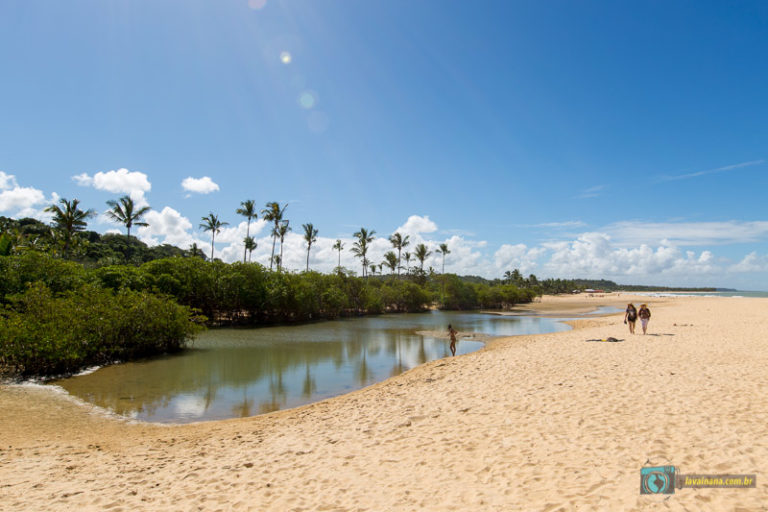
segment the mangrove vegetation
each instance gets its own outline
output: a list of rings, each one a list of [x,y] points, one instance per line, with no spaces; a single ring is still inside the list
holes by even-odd
[[[506,309],[546,293],[570,292],[574,287],[573,281],[523,277],[517,269],[507,272],[503,279],[488,280],[480,277],[439,273],[424,264],[433,251],[421,242],[409,253],[410,236],[395,232],[388,240],[393,246],[380,263],[371,260],[369,249],[377,233],[364,227],[354,233],[355,242],[348,247],[339,239],[334,246],[339,264],[331,274],[311,271],[308,258],[320,231],[311,223],[302,224],[307,262],[304,271],[288,271],[282,266],[285,234],[291,229],[286,214],[287,205],[271,201],[258,213],[254,200],[243,201],[235,212],[248,220],[242,262],[226,263],[215,258],[215,237],[227,223],[213,212],[201,219],[200,229],[211,233],[210,257],[194,244],[184,249],[167,244],[150,247],[131,234],[131,227],[144,227],[149,206],[138,206],[127,196],[108,202],[107,216],[125,228],[125,234],[99,234],[86,228],[95,211],[82,209],[78,200],[61,199],[46,210],[53,216],[51,226],[31,218],[15,219],[0,217],[0,373],[25,376],[71,373],[86,367],[174,351],[183,347],[203,325],[257,325],[311,321],[357,315],[422,311],[432,308],[451,310]],[[260,215],[271,225],[272,247],[269,267],[250,262],[250,253],[257,247],[250,233],[250,223]],[[340,266],[342,250],[350,250],[360,261],[360,274]],[[442,258],[442,269],[450,249],[445,243],[434,249]]]

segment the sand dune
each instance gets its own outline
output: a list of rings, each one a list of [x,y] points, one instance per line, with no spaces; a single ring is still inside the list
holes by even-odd
[[[0,510],[211,510],[352,510],[768,510],[768,299],[682,298],[646,299],[654,312],[649,336],[629,335],[619,315],[578,320],[573,331],[498,340],[476,353],[432,362],[361,391],[303,407],[251,418],[171,427],[128,422],[106,417],[77,402],[38,387],[0,386]],[[640,496],[640,469],[646,463],[677,466],[685,473],[757,473],[757,489],[683,489],[670,496]],[[539,307],[553,312],[588,299],[567,297],[548,299]],[[595,305],[621,305],[628,296],[594,298]],[[625,340],[617,343],[589,343],[584,340],[611,336]]]

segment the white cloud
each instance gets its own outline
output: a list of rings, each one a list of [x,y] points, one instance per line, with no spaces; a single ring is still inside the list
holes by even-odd
[[[487,275],[490,270],[490,266],[489,262],[482,251],[487,245],[485,241],[476,241],[468,240],[458,235],[454,235],[441,243],[446,243],[450,252],[445,259],[445,272],[463,275]],[[434,254],[433,258],[434,268],[438,271],[442,271],[442,255],[433,250]],[[429,244],[436,248],[440,244],[435,241]]]
[[[98,172],[91,177],[85,172],[71,178],[80,186],[91,186],[96,189],[116,193],[128,194],[136,203],[140,208],[148,204],[145,198],[145,193],[151,190],[151,185],[146,174],[137,171],[133,172],[126,169],[122,168],[117,170],[111,170],[107,172]]]
[[[52,193],[51,197],[46,199],[45,195],[41,190],[31,187],[20,187],[15,176],[0,171],[0,213],[5,213],[15,218],[21,218],[30,217],[45,222],[49,222],[53,215],[43,210],[49,205],[58,202],[59,197],[56,193]]]
[[[760,272],[764,272],[768,271],[768,255],[760,256],[754,251],[745,256],[740,262],[729,267],[727,271],[738,273]]]
[[[242,245],[244,239],[247,233],[247,221],[243,221],[234,226],[229,226],[222,228],[221,232],[216,236],[218,241],[230,243],[238,243]],[[250,236],[255,237],[261,232],[268,223],[263,219],[259,219],[250,223]]]
[[[643,276],[652,277],[664,274],[671,275],[713,274],[721,270],[715,263],[712,253],[708,251],[702,251],[698,256],[692,251],[683,252],[674,246],[663,245],[653,248],[645,244],[632,248],[618,247],[614,246],[608,233],[583,233],[574,241],[547,244],[551,253],[549,259],[543,266],[549,275],[563,277],[612,278],[619,276]]]
[[[242,261],[244,249],[244,241],[247,231],[247,222],[243,221],[234,226],[224,227],[216,237],[216,244],[229,244],[222,249],[217,251],[216,256],[226,262]],[[257,261],[261,253],[258,249],[263,245],[263,241],[257,237],[268,223],[263,219],[259,219],[251,223],[250,230],[250,236],[254,238],[257,242],[258,246],[253,255],[253,261]],[[265,257],[265,262],[268,264],[269,257]],[[210,232],[205,232],[205,236],[210,236]]]
[[[150,225],[138,228],[137,233],[138,237],[147,244],[152,245],[167,243],[175,245],[182,248],[186,248],[195,240],[195,236],[191,233],[193,226],[190,220],[171,207],[166,206],[161,211],[151,210],[146,213],[143,220]]]
[[[74,181],[80,186],[93,186],[93,178],[86,173],[82,173],[78,175],[72,176],[73,181]]]
[[[34,206],[45,202],[45,197],[42,191],[31,187],[20,187],[17,185],[13,188],[0,192],[0,212],[15,211],[30,208]]]
[[[405,224],[396,229],[395,232],[399,232],[403,234],[414,235],[422,233],[431,233],[437,231],[437,225],[426,216],[411,215],[407,220]]]
[[[194,242],[205,252],[206,256],[210,256],[210,232],[204,232],[199,227],[199,223],[194,223],[174,209],[166,206],[161,211],[151,210],[145,215],[144,220],[149,226],[138,228],[137,235],[141,240],[149,245],[155,245],[167,243],[186,249]],[[242,261],[243,251],[243,240],[246,236],[247,222],[243,221],[236,226],[224,226],[215,238],[215,257],[227,262]],[[251,223],[250,230],[251,236],[256,237],[263,229],[266,224],[263,218]],[[253,261],[261,261],[257,258],[261,253],[254,250]],[[259,248],[263,250],[264,240],[257,238]],[[268,264],[270,256],[266,256],[263,262]]]
[[[517,244],[513,245],[507,244],[503,244],[494,254],[494,262],[497,272],[497,276],[508,270],[518,269],[524,274],[530,274],[537,268],[537,261],[547,250],[541,247],[529,248],[524,244]]]
[[[182,182],[182,186],[184,190],[195,193],[206,194],[219,190],[219,185],[212,181],[211,177],[205,176],[201,178],[186,177]]]
[[[0,170],[0,190],[12,189],[18,187],[16,179],[14,175],[7,174]]]

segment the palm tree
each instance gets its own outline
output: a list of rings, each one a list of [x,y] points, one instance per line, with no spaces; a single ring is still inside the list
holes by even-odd
[[[241,202],[241,207],[236,210],[236,214],[238,214],[247,217],[247,230],[246,239],[250,238],[249,230],[250,226],[251,220],[257,218],[256,206],[254,200],[247,200]],[[244,249],[244,257],[243,261],[245,264],[246,258],[246,253],[248,250],[247,246]]]
[[[358,239],[353,245],[352,252],[354,254],[362,260],[363,277],[367,276],[366,269],[368,263],[367,256],[369,245],[374,239],[375,230],[369,232],[364,228],[362,228],[353,235]]]
[[[114,221],[124,224],[127,229],[127,237],[130,238],[130,231],[132,226],[149,226],[146,222],[141,221],[141,218],[150,210],[150,206],[145,206],[135,211],[135,204],[131,197],[127,195],[120,198],[119,201],[111,200],[106,202],[112,209],[106,212],[107,216]]]
[[[441,243],[437,252],[441,254],[442,254],[442,272],[444,275],[445,257],[445,256],[451,252],[448,248],[447,244],[445,243]]]
[[[390,251],[384,254],[384,258],[383,264],[392,270],[392,275],[394,275],[395,271],[398,267],[398,259],[394,252]]]
[[[423,271],[424,260],[429,257],[432,253],[423,243],[416,246],[415,251],[415,256],[420,262],[420,269]]]
[[[338,238],[332,248],[338,251],[338,268],[342,267],[341,266],[340,264],[341,252],[342,251],[344,246],[343,242],[339,239]]]
[[[521,288],[523,283],[524,279],[521,273],[517,268],[512,271],[506,271],[504,276],[508,283],[513,284]]]
[[[211,231],[212,235],[211,250],[211,262],[214,258],[214,247],[215,235],[219,233],[222,227],[229,224],[226,222],[221,222],[218,217],[211,212],[208,216],[202,218],[203,223],[198,226],[205,231]]]
[[[270,271],[272,268],[272,264],[274,260],[275,245],[277,237],[279,236],[279,226],[283,218],[287,204],[282,207],[276,202],[268,202],[265,207],[261,212],[263,219],[274,224],[272,231],[273,242],[270,263]]]
[[[399,275],[401,264],[401,251],[409,245],[409,235],[402,236],[399,232],[395,232],[389,239],[394,248],[398,251],[397,257],[398,273]]]
[[[410,252],[405,252],[404,256],[406,261],[407,268],[407,272],[409,272],[410,268],[409,269],[409,264],[411,257],[412,256]]]
[[[205,256],[202,250],[197,246],[196,242],[193,242],[190,246],[189,251],[189,255],[193,257],[200,257],[205,260]]]
[[[59,201],[60,206],[54,204],[47,207],[44,211],[53,213],[53,223],[55,228],[63,232],[64,238],[64,252],[66,256],[69,251],[71,241],[75,233],[85,230],[87,223],[87,219],[95,215],[95,211],[91,209],[84,211],[79,209],[79,200],[74,198],[71,202],[62,197]]]
[[[247,236],[244,240],[245,249],[248,253],[248,262],[251,263],[252,252],[259,246],[253,237]]]
[[[307,263],[306,270],[309,271],[309,264],[310,250],[313,243],[317,241],[318,230],[314,227],[312,223],[302,224],[304,231],[304,239],[307,243]]]
[[[278,235],[280,239],[280,258],[278,262],[278,271],[280,271],[282,267],[283,255],[284,239],[287,233],[291,231],[288,220],[283,220],[278,228]]]

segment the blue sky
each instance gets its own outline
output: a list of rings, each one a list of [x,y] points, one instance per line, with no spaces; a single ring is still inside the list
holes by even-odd
[[[217,254],[229,262],[241,256],[245,227],[234,211],[243,199],[289,203],[287,215],[296,234],[307,221],[319,228],[321,237],[310,266],[329,271],[336,259],[329,245],[364,226],[384,237],[398,229],[431,246],[449,242],[446,270],[494,277],[515,266],[541,277],[604,277],[627,283],[725,286],[768,290],[768,219],[763,200],[768,182],[768,31],[768,5],[764,2],[528,2],[280,0],[54,1],[7,0],[0,9],[0,215],[44,217],[41,209],[58,197],[76,198],[102,212],[106,201],[127,193],[152,205],[151,226],[136,233],[149,243],[204,244],[208,236],[196,227],[211,210],[230,223],[217,244]],[[287,267],[302,269],[306,254],[298,233],[285,242]],[[256,260],[267,262],[271,247],[266,229],[258,222]],[[90,226],[102,232],[119,227],[97,218]],[[382,237],[374,247],[374,258],[380,258],[389,245]],[[359,268],[349,253],[342,260],[349,268]]]

